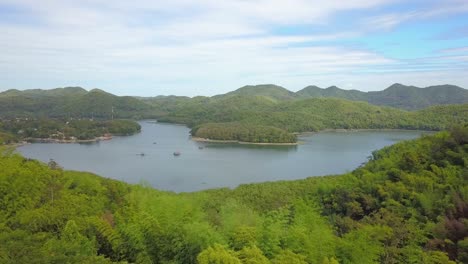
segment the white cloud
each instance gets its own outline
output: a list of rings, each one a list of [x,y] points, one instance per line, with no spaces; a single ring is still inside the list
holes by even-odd
[[[380,15],[365,18],[362,23],[363,27],[369,30],[390,30],[403,23],[414,20],[423,20],[441,16],[460,14],[468,11],[468,1],[464,0],[456,0],[434,1],[428,0],[423,2],[426,4],[423,8],[419,7],[412,10],[402,11],[404,12],[387,13]]]
[[[439,52],[444,53],[468,53],[468,46],[466,46],[462,47],[452,48],[440,50]]]

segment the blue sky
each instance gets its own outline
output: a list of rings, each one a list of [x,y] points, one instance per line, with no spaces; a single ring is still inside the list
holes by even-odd
[[[81,86],[87,89],[98,88],[120,95],[154,96],[159,95],[212,95],[226,92],[248,84],[274,83],[295,91],[309,85],[325,87],[336,85],[344,89],[381,90],[396,82],[423,87],[448,83],[468,88],[468,0],[408,0],[330,0],[326,1],[302,0],[257,0],[221,1],[217,0],[127,1],[88,0],[74,1],[0,0],[0,91],[10,89],[52,88],[68,86]]]

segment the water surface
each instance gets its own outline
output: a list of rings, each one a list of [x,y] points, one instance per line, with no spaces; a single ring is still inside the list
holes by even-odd
[[[299,179],[314,176],[345,173],[354,169],[366,161],[371,152],[399,141],[420,137],[421,131],[371,131],[349,132],[323,132],[301,137],[303,144],[296,146],[264,146],[193,142],[189,137],[189,130],[186,126],[141,121],[142,133],[127,137],[115,137],[111,140],[90,144],[67,144],[39,143],[27,145],[17,148],[24,156],[47,162],[52,158],[66,169],[92,172],[102,176],[133,183],[145,182],[159,189],[180,192],[194,191],[219,187],[234,187],[244,183]],[[174,156],[173,152],[181,152],[180,156]]]

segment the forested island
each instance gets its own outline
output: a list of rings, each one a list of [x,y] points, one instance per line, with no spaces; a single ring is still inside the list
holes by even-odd
[[[219,189],[177,194],[159,191],[144,185],[132,185],[87,173],[63,170],[55,164],[45,164],[22,157],[3,146],[0,158],[0,260],[4,263],[273,263],[468,263],[468,125],[448,131],[401,143],[373,152],[369,162],[350,173],[334,176],[308,178],[301,180],[242,185],[235,189]]]
[[[51,90],[28,90],[24,91],[12,90],[0,93],[0,118],[22,118],[91,119],[110,120],[114,118],[138,120],[143,119],[156,119],[161,122],[182,123],[192,128],[192,137],[210,140],[236,141],[255,143],[295,143],[297,133],[319,131],[327,129],[403,129],[436,131],[447,129],[452,125],[468,122],[468,90],[452,85],[433,86],[424,88],[394,84],[383,91],[366,93],[355,90],[343,90],[333,86],[325,89],[309,86],[295,93],[277,85],[266,85],[246,86],[225,94],[209,97],[199,96],[195,97],[171,96],[143,97],[118,96],[96,89],[89,91],[79,87],[58,88]]]
[[[191,134],[195,136],[195,140],[209,142],[214,140],[220,142],[231,142],[262,144],[266,143],[275,144],[295,144],[297,140],[296,136],[276,127],[255,125],[232,122],[230,123],[209,123],[194,127],[191,131]]]
[[[0,144],[8,144],[21,141],[38,142],[56,142],[60,143],[89,142],[96,141],[102,139],[109,139],[114,135],[124,136],[134,134],[139,132],[141,128],[137,122],[130,120],[104,120],[82,119],[60,119],[42,118],[38,119],[34,118],[15,118],[13,119],[0,119]]]

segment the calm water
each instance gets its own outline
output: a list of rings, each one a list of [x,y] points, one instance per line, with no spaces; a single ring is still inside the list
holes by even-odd
[[[17,148],[24,156],[47,162],[52,158],[66,169],[94,172],[99,175],[132,183],[146,182],[158,189],[169,190],[178,192],[193,191],[218,187],[234,187],[243,183],[299,179],[311,176],[338,174],[353,170],[366,160],[372,151],[402,140],[412,139],[420,136],[422,132],[412,131],[333,132],[325,132],[299,138],[305,143],[298,146],[262,146],[227,144],[200,143],[189,140],[189,130],[186,126],[152,123],[142,121],[142,133],[133,136],[125,137],[116,137],[112,140],[89,144],[31,144]],[[177,150],[182,154],[176,157],[172,154]],[[145,156],[137,155],[144,152]]]

